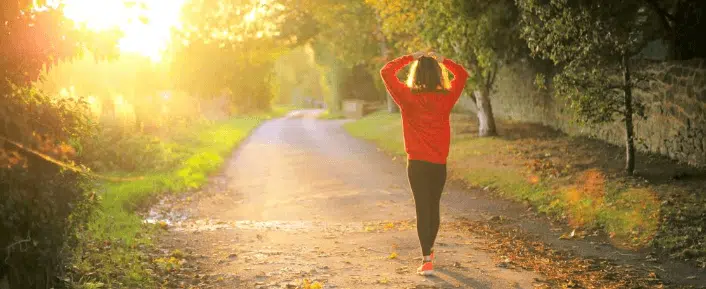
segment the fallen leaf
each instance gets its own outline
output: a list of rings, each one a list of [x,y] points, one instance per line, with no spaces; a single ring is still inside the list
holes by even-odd
[[[561,239],[571,239],[575,237],[576,235],[576,231],[575,229],[568,233],[563,234],[558,238]]]

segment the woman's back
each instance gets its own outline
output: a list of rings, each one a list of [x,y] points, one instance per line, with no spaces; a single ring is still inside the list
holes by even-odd
[[[381,71],[381,75],[390,94],[400,108],[402,115],[405,148],[409,159],[423,160],[435,163],[445,163],[448,155],[450,140],[449,114],[463,91],[468,74],[461,66],[448,59],[442,62],[455,76],[448,89],[442,86],[443,82],[441,73],[438,69],[435,76],[429,71],[415,74],[419,79],[411,78],[406,85],[397,79],[396,74],[401,68],[415,60],[409,55],[401,57],[389,62]],[[418,66],[411,71],[419,72]],[[436,81],[430,81],[436,77]]]

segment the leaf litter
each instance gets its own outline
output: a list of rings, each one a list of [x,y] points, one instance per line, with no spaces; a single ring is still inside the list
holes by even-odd
[[[685,286],[677,286],[662,280],[656,272],[650,272],[627,265],[618,265],[611,260],[599,258],[585,258],[579,257],[570,252],[562,250],[556,250],[515,228],[500,228],[490,223],[465,219],[460,219],[459,221],[447,224],[461,231],[465,231],[485,237],[482,245],[478,248],[495,254],[496,266],[509,269],[521,269],[534,271],[543,275],[543,279],[535,279],[535,288],[698,288],[703,287]],[[574,231],[565,235],[572,238],[578,236],[578,232]]]

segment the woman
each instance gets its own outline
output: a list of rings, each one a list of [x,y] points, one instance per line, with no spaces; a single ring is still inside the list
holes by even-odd
[[[400,108],[402,118],[405,149],[408,155],[407,173],[415,201],[417,220],[417,230],[421,245],[423,261],[417,272],[423,275],[433,275],[433,254],[432,250],[440,225],[440,199],[446,180],[446,164],[450,143],[450,128],[449,117],[452,109],[462,92],[469,74],[461,65],[434,53],[417,52],[413,54],[402,56],[387,63],[381,70],[381,75],[386,87],[393,99]],[[406,85],[395,76],[401,69],[412,62]],[[449,83],[442,65],[454,75],[454,79]]]

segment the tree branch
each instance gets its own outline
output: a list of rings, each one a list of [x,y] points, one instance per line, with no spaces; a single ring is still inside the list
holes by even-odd
[[[665,26],[665,28],[673,28],[669,21],[675,22],[676,20],[675,16],[674,16],[670,14],[659,5],[656,0],[645,0],[645,1],[660,17],[662,21],[662,22]]]
[[[100,179],[117,182],[128,181],[140,180],[144,179],[144,176],[135,177],[131,178],[125,178],[105,176],[93,173],[88,169],[84,167],[80,167],[73,164],[67,163],[56,159],[46,154],[40,152],[22,144],[0,135],[0,139],[16,147],[25,152],[32,154],[41,159],[48,162],[68,170],[72,171],[76,173],[94,177]]]
[[[489,81],[489,86],[492,86],[494,84],[496,77],[498,73],[498,66],[497,62],[494,62],[492,71],[492,75]]]
[[[624,86],[622,85],[610,85],[606,86],[606,89],[611,90],[623,90],[624,88]]]
[[[13,243],[9,245],[5,248],[6,252],[6,256],[4,262],[7,263],[8,259],[9,259],[11,254],[11,250],[16,246],[25,243],[31,242],[31,238],[29,237],[26,239],[20,240]]]
[[[489,71],[487,76],[485,77],[484,82],[485,89],[489,90],[491,77],[492,77],[492,71]]]
[[[471,92],[469,95],[469,96],[473,102],[476,106],[477,108],[477,101],[475,96],[474,93]]]

